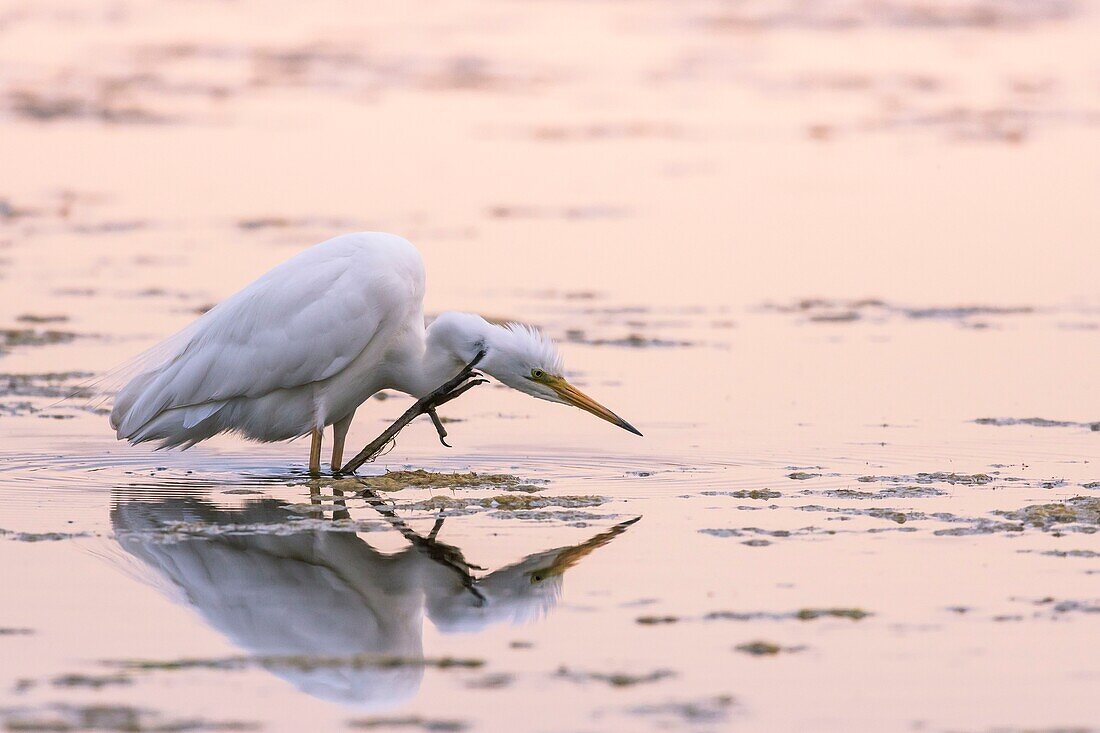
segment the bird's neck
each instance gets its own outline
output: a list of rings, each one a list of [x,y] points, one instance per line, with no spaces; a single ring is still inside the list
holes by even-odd
[[[450,311],[440,314],[426,330],[424,351],[419,369],[412,370],[410,382],[401,389],[418,398],[428,394],[456,375],[483,350],[488,354],[478,368],[491,374],[492,358],[496,346],[507,337],[507,330],[475,314]]]

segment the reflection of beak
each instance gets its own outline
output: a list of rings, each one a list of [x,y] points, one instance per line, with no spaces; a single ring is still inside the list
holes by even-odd
[[[638,430],[614,413],[577,389],[563,378],[557,378],[547,382],[547,386],[554,390],[560,398],[567,403],[586,411],[634,434],[640,436],[642,435]]]
[[[544,580],[549,577],[560,575],[575,565],[594,550],[607,544],[613,539],[639,520],[642,517],[636,517],[621,523],[581,544],[562,550],[555,555],[550,565],[534,573],[534,578],[538,580]]]

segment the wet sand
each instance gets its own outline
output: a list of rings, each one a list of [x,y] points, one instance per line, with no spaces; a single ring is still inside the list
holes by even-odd
[[[1100,395],[1097,391],[1100,155],[1095,3],[584,3],[556,1],[534,4],[448,2],[437,5],[312,3],[0,3],[0,322],[0,724],[12,730],[916,730],[965,732],[1096,729],[1095,646],[1100,619]],[[346,230],[394,230],[418,244],[428,265],[427,310],[464,309],[539,324],[563,344],[569,376],[646,433],[642,440],[579,413],[488,386],[446,406],[451,451],[418,421],[359,480],[311,481],[304,473],[308,444],[253,445],[225,436],[180,454],[115,443],[96,379],[303,247]],[[358,449],[407,408],[409,399],[389,394],[362,407],[348,441]]]

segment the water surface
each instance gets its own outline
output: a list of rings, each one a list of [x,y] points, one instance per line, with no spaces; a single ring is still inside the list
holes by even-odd
[[[1100,599],[1100,394],[1097,390],[1100,155],[1095,4],[1082,2],[910,3],[554,2],[382,4],[47,2],[0,3],[0,288],[0,578],[0,719],[9,729],[520,730],[856,730],[1009,731],[1096,728]],[[428,311],[461,308],[538,324],[562,342],[571,378],[643,430],[643,440],[576,412],[487,386],[445,407],[453,450],[417,421],[359,480],[313,481],[303,474],[308,444],[253,445],[222,437],[180,454],[115,443],[96,387],[57,401],[169,333],[302,247],[345,230],[394,230],[418,244],[429,268]],[[362,408],[348,441],[358,449],[410,404],[391,394]]]

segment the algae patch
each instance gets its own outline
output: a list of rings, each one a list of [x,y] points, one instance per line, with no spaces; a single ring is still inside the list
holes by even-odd
[[[92,372],[74,371],[68,372],[33,373],[0,373],[0,396],[34,397],[52,399],[61,399],[69,397],[90,397],[91,393],[72,383],[75,381],[87,379],[93,376]]]
[[[728,496],[736,498],[760,500],[767,500],[782,497],[781,492],[769,489],[754,489],[752,490],[742,490],[720,491],[713,490],[700,492],[705,496]]]
[[[656,682],[676,676],[671,670],[661,669],[645,674],[638,674],[623,672],[605,673],[576,671],[563,666],[559,668],[554,676],[580,683],[584,683],[592,681],[605,683],[613,687],[627,687]]]
[[[112,675],[90,675],[73,673],[52,678],[50,682],[54,687],[99,689],[110,686],[123,686],[132,684],[133,680],[128,676],[120,674]]]
[[[967,474],[962,474],[951,472],[920,472],[913,476],[881,476],[867,475],[858,477],[857,481],[866,483],[879,482],[927,484],[939,482],[954,485],[968,485],[975,486],[984,485],[994,482],[994,477],[985,473]]]
[[[57,532],[36,533],[11,531],[0,528],[0,537],[6,537],[11,540],[25,542],[56,541],[92,536],[90,532],[77,532],[73,533]]]
[[[506,687],[512,684],[514,680],[514,676],[506,673],[495,673],[485,675],[481,677],[465,681],[465,687],[472,689],[498,689]]]
[[[834,498],[860,500],[869,499],[900,498],[923,498],[947,495],[945,491],[929,486],[899,486],[886,488],[875,492],[863,491],[851,489],[836,489],[820,491],[820,495]]]
[[[1100,552],[1089,550],[1052,550],[1039,553],[1045,556],[1084,558],[1100,558]]]
[[[399,504],[398,509],[417,510],[484,510],[491,509],[506,513],[517,513],[549,507],[579,508],[600,506],[608,501],[605,497],[588,495],[558,496],[523,494],[512,494],[480,498],[455,498],[444,496],[435,496],[424,500]]]
[[[1060,503],[1052,503],[1031,505],[1015,511],[995,511],[994,513],[1025,524],[1049,529],[1057,525],[1065,525],[1076,524],[1085,526],[1078,527],[1076,531],[1095,532],[1097,528],[1091,525],[1100,525],[1100,498],[1077,496]]]
[[[58,323],[69,321],[69,317],[61,314],[47,314],[49,315],[25,313],[15,318],[18,322],[35,324]]]
[[[784,612],[760,611],[735,611],[727,610],[713,611],[695,619],[675,616],[642,616],[635,619],[636,623],[643,625],[660,625],[691,621],[755,621],[764,620],[777,621],[792,620],[809,621],[825,618],[841,618],[856,621],[875,615],[871,612],[857,607],[808,607],[792,611]]]
[[[741,644],[733,648],[737,651],[754,656],[775,656],[783,652],[789,653],[794,652],[801,651],[804,647],[784,647],[771,642],[758,640]]]
[[[261,727],[258,723],[238,721],[212,721],[199,718],[167,719],[154,711],[120,705],[91,705],[85,706],[59,704],[37,709],[0,709],[0,716],[6,731],[116,731],[120,733],[136,733],[151,732],[166,733],[178,731],[237,731],[256,730]]]
[[[743,529],[727,528],[706,528],[698,530],[699,533],[717,537],[741,537],[749,535],[762,535],[777,538],[783,538],[790,537],[792,533],[788,530],[769,530],[753,527],[741,528]],[[751,540],[744,543],[753,546],[761,546],[771,543],[766,540]]]
[[[681,619],[675,616],[640,616],[635,619],[635,623],[642,625],[664,625],[678,623]]]
[[[692,701],[659,703],[637,706],[629,709],[630,713],[638,716],[655,717],[659,719],[672,719],[688,723],[716,723],[724,721],[728,718],[729,709],[734,703],[734,697],[727,695],[720,696]]]
[[[392,471],[381,475],[360,477],[359,482],[367,488],[378,491],[396,491],[409,488],[444,488],[449,489],[498,488],[510,491],[538,491],[537,487],[521,481],[518,477],[505,474],[479,474],[474,472],[462,473],[437,473],[419,469],[407,471]]]
[[[1100,431],[1100,421],[1084,422],[1065,421],[1034,417],[1029,418],[977,418],[973,422],[980,425],[999,426],[1008,426],[1023,425],[1035,427],[1074,427],[1087,429],[1093,431]]]
[[[0,402],[0,415],[17,416],[39,413],[44,406],[39,400],[49,400],[54,401],[72,398],[86,400],[92,397],[92,391],[74,382],[92,377],[90,372],[59,372],[54,373],[31,374],[9,373],[0,374],[0,398],[20,398]],[[68,408],[88,411],[99,414],[107,412],[97,405],[87,404],[78,406],[70,404]],[[55,413],[50,417],[60,417]]]
[[[845,618],[857,621],[872,615],[872,614],[862,609],[856,608],[803,608],[794,615],[800,620],[813,620],[819,618],[826,617]]]
[[[68,343],[78,338],[78,334],[72,332],[49,329],[41,330],[31,328],[0,329],[0,352],[12,347],[35,347]]]

